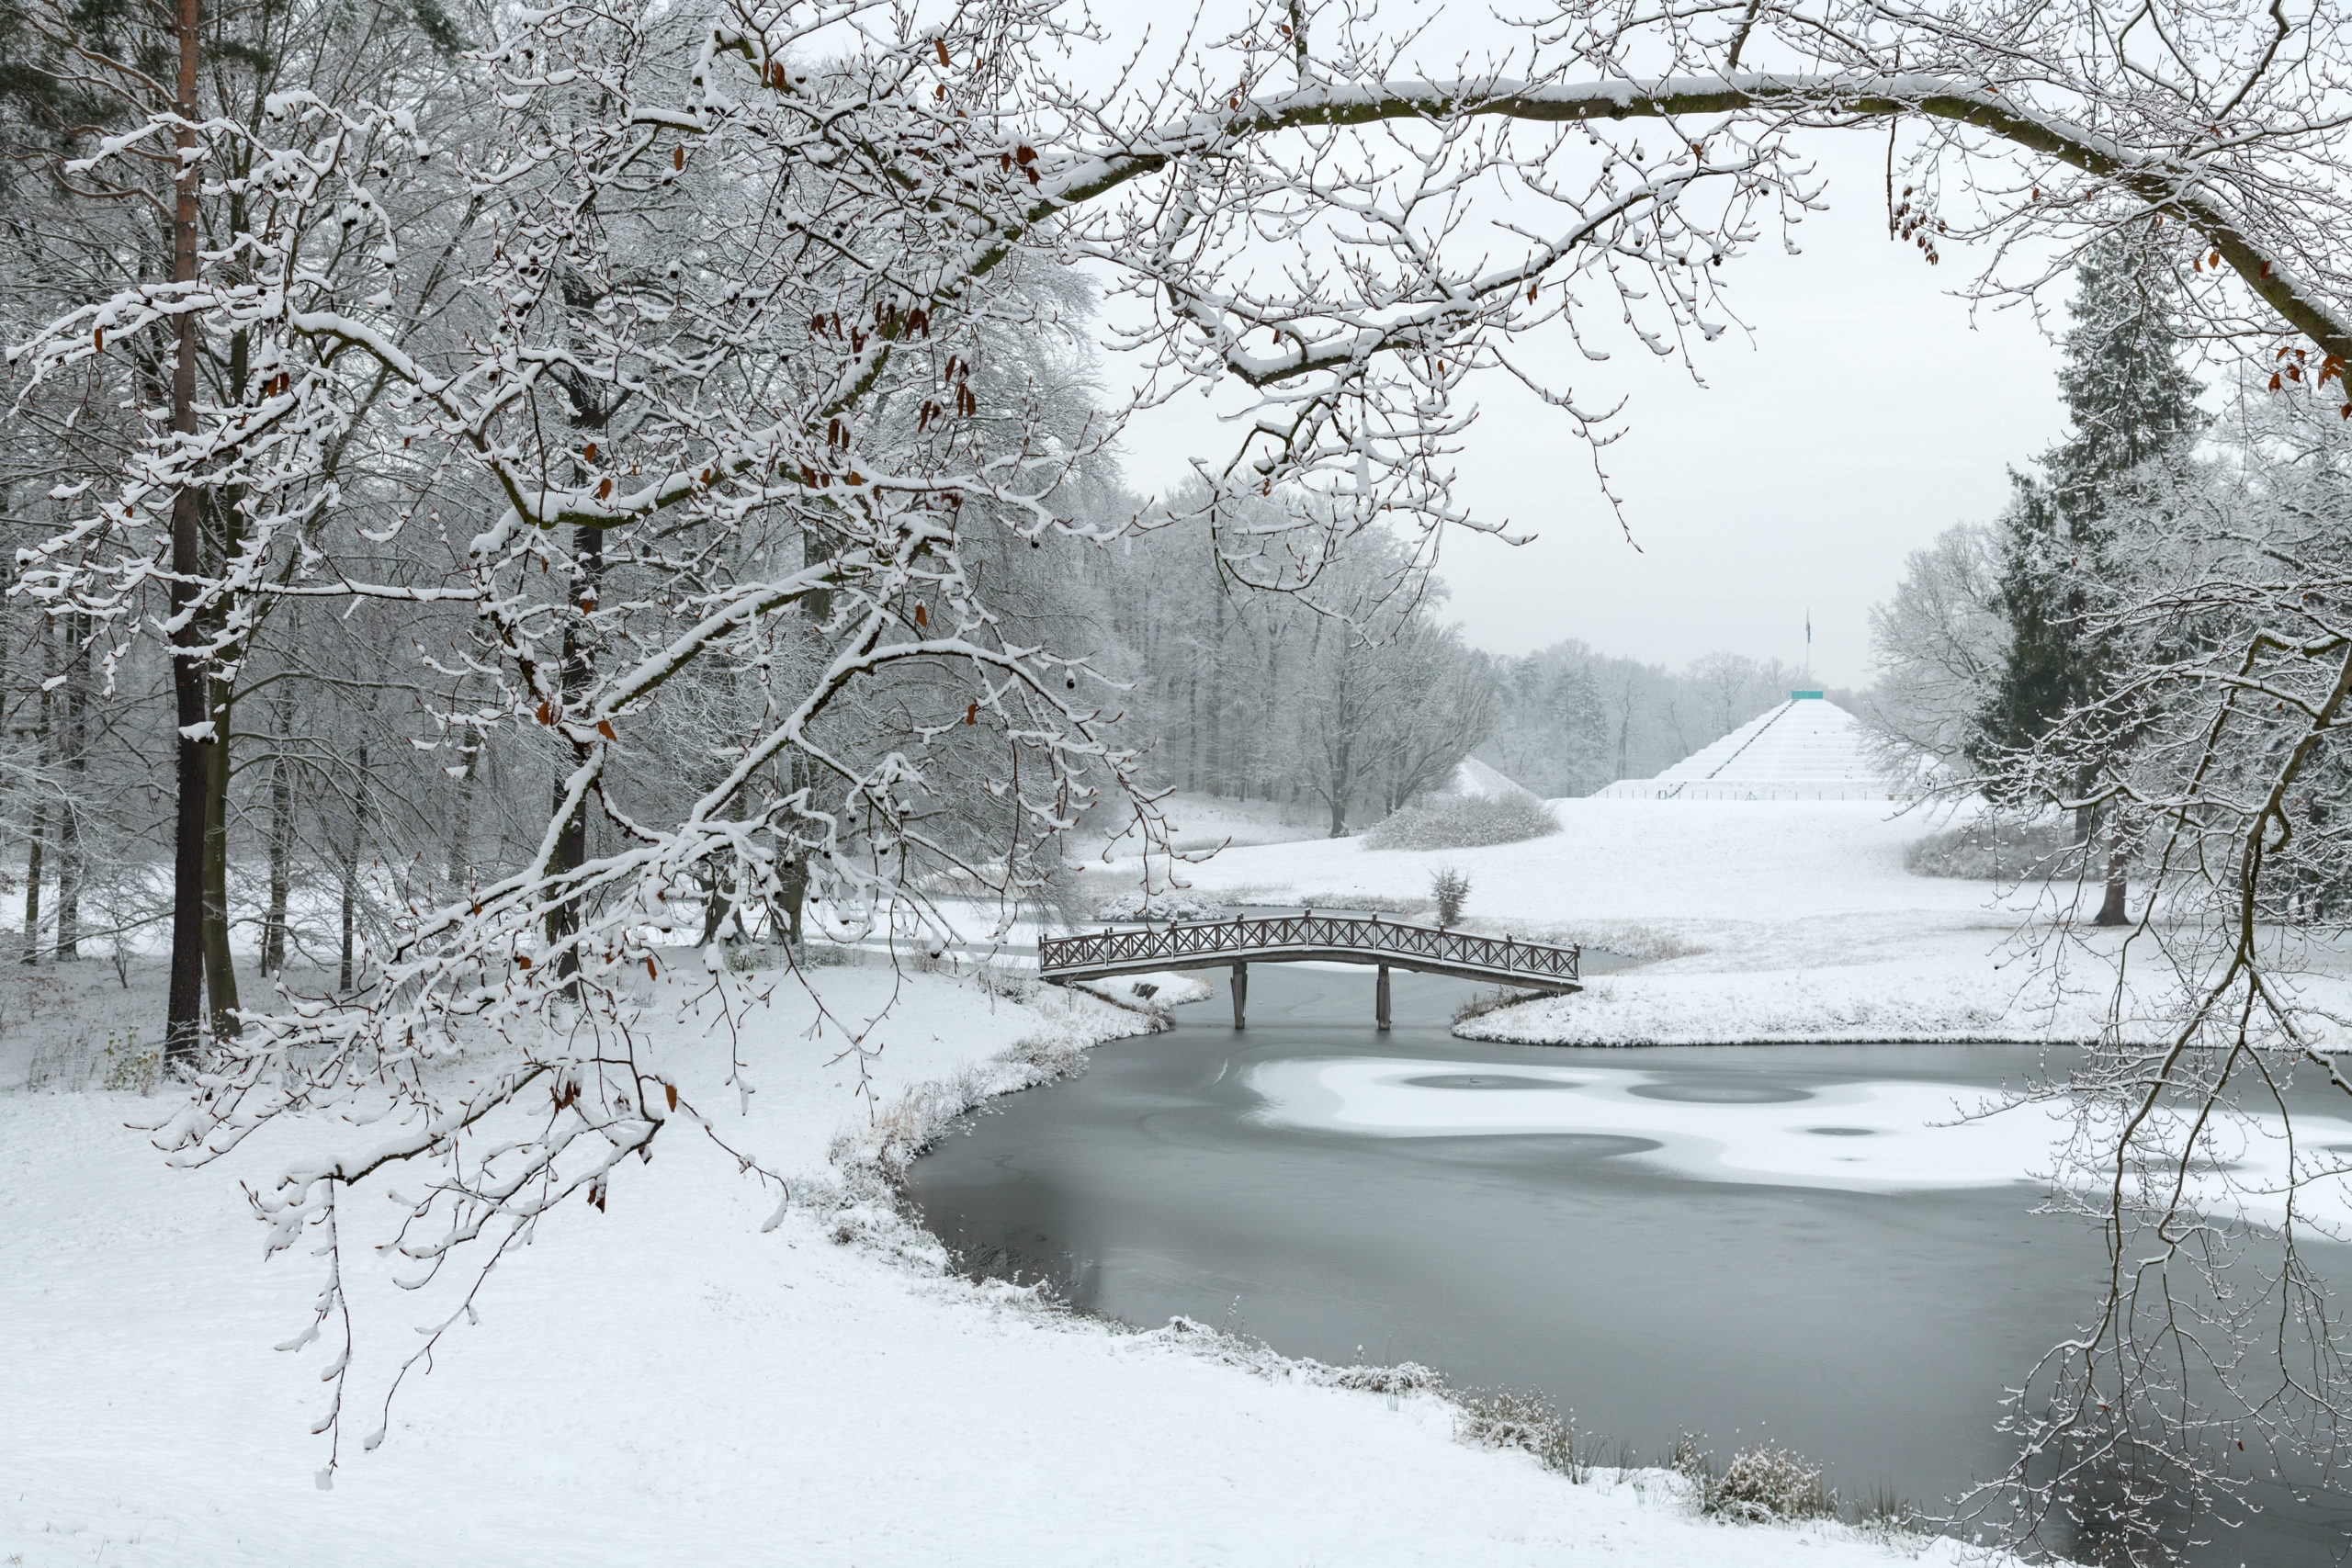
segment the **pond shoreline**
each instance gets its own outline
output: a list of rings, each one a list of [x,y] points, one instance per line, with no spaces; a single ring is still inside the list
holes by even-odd
[[[1675,1434],[1665,1415],[1707,1430],[1719,1455],[1770,1438],[1830,1465],[1832,1483],[1859,1497],[1890,1487],[1921,1503],[1961,1495],[2007,1462],[1994,1429],[2002,1387],[2065,1329],[2096,1250],[2078,1226],[2030,1215],[2041,1190],[2024,1178],[1916,1171],[1853,1185],[1840,1168],[1871,1134],[1885,1151],[1883,1113],[1949,1091],[1990,1092],[2041,1071],[2043,1045],[1759,1042],[1780,1049],[1576,1048],[1470,1041],[1451,1032],[1452,982],[1414,983],[1393,1035],[1372,1031],[1368,977],[1283,965],[1291,978],[1253,984],[1250,1029],[1236,1035],[1221,999],[1191,1008],[1176,1032],[1103,1047],[1081,1080],[992,1106],[910,1167],[902,1192],[927,1228],[967,1259],[1055,1284],[1073,1308],[1125,1325],[1189,1318],[1325,1366],[1411,1362],[1439,1368],[1452,1387],[1540,1392],[1583,1430],[1634,1438],[1644,1452],[1662,1452]],[[1705,1121],[1744,1105],[1794,1122],[1715,1171]],[[1396,1126],[1351,1083],[1410,1100]],[[1539,1103],[1588,1107],[1553,1132]],[[1284,1062],[1287,1089],[1269,1101],[1263,1073]],[[1617,1120],[1589,1122],[1600,1092]],[[2324,1559],[2274,1551],[2273,1562]]]

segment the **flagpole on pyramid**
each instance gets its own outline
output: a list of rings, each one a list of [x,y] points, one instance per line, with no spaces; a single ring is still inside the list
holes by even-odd
[[[1805,684],[1810,686],[1810,655],[1813,637],[1810,618],[1809,605],[1804,611],[1805,624],[1805,645],[1804,673]]]

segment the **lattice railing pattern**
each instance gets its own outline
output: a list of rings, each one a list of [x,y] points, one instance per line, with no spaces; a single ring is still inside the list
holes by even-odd
[[[1041,973],[1048,980],[1071,972],[1127,968],[1153,962],[1178,963],[1227,954],[1240,962],[1272,951],[1306,949],[1360,954],[1374,962],[1385,956],[1484,971],[1500,977],[1516,975],[1570,983],[1577,981],[1580,950],[1365,918],[1303,914],[1193,922],[1044,939],[1039,943]]]

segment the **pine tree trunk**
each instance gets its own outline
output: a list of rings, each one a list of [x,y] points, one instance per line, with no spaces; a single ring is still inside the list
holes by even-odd
[[[368,809],[368,746],[363,740],[356,750],[358,781],[355,790],[351,829],[342,868],[340,897],[340,957],[337,991],[348,995],[354,983],[356,909],[359,869]]]
[[[66,712],[64,764],[69,786],[60,807],[59,892],[55,954],[61,960],[78,958],[80,930],[79,908],[85,861],[80,837],[79,811],[86,792],[86,687],[83,678],[85,661],[76,615],[69,624],[69,635],[75,637],[69,659],[64,700]]]
[[[69,787],[62,805],[60,827],[60,881],[56,953],[61,960],[79,957],[80,900],[86,862],[80,838],[80,808],[87,797],[88,702],[88,617],[77,614],[68,618],[67,682],[63,689],[66,717],[64,760]]]
[[[205,807],[211,771],[211,745],[207,734],[206,661],[200,650],[204,636],[193,612],[202,564],[198,491],[184,485],[173,499],[170,600],[175,625],[171,636],[176,748],[172,946],[164,1053],[166,1067],[184,1071],[194,1065],[200,1043],[203,980]],[[172,279],[185,288],[196,283],[198,258],[197,136],[200,21],[198,0],[176,0],[177,128],[174,137],[181,160],[174,209]],[[178,314],[170,404],[172,431],[186,441],[194,438],[198,333],[195,311]]]
[[[355,939],[356,887],[357,874],[356,850],[345,855],[341,871],[340,901],[340,937],[337,989],[339,994],[347,994],[352,990]],[[358,837],[355,830],[352,842],[356,846]]]
[[[37,800],[31,825],[24,911],[21,963],[29,965],[38,963],[44,846],[47,830],[47,803],[45,799]]]
[[[267,907],[264,923],[261,964],[264,975],[279,976],[286,964],[293,827],[292,767],[283,749],[288,740],[280,723],[279,754],[273,760],[270,790],[271,814],[268,858]]]
[[[232,1038],[242,1031],[235,1014],[240,1003],[231,948],[227,882],[226,803],[229,768],[229,735],[232,714],[227,686],[212,681],[209,684],[214,727],[205,800],[204,915],[204,949],[206,981],[209,998],[209,1020],[215,1039]]]
[[[39,698],[37,728],[39,772],[28,852],[21,962],[28,965],[38,962],[46,839],[49,826],[48,793],[51,765],[51,696],[45,689]],[[45,666],[48,629],[45,623],[38,636]]]
[[[78,958],[81,854],[76,810],[72,801],[62,803],[59,829],[60,849],[58,910],[54,954],[60,961]]]

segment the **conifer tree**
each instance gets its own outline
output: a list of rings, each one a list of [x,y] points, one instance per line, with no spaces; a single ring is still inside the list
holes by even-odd
[[[2054,725],[2103,695],[2111,679],[2111,651],[2087,624],[2091,588],[2114,564],[2131,479],[2151,464],[2183,456],[2204,420],[2195,402],[2200,389],[2179,363],[2178,292],[2168,256],[2136,233],[2118,232],[2098,243],[2080,265],[2059,382],[2070,419],[2070,434],[2041,459],[2041,477],[2012,474],[2015,494],[2003,520],[2001,574],[1995,600],[2011,632],[2007,660],[1968,751],[1996,796],[2025,795],[2024,759]],[[2107,892],[2097,923],[2123,924],[2129,847],[2119,827],[2110,831]],[[2072,788],[2077,800],[2090,795],[2098,773],[2130,748],[2127,734],[2076,750]],[[2093,807],[2078,807],[2078,830],[2086,846],[2098,829]]]

